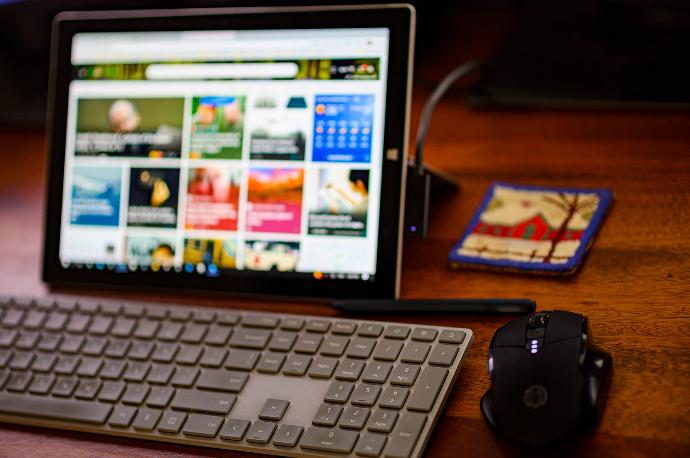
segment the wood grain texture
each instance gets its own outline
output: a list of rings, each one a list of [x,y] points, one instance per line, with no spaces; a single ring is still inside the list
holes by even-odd
[[[440,104],[434,118],[426,150],[428,162],[457,175],[462,183],[460,192],[437,201],[432,216],[429,240],[405,242],[403,285],[403,297],[529,297],[536,300],[540,309],[560,308],[588,315],[595,343],[612,353],[614,364],[613,382],[603,423],[591,433],[540,451],[526,449],[494,436],[481,417],[478,400],[488,387],[485,352],[496,328],[510,319],[505,317],[431,315],[370,318],[471,327],[477,338],[426,453],[433,457],[554,456],[688,456],[690,448],[690,174],[690,117],[687,113],[539,112],[480,112],[468,110],[455,95]],[[464,229],[493,180],[552,186],[608,187],[615,192],[615,204],[580,271],[572,277],[546,277],[467,270],[449,271],[445,265],[446,255]],[[50,293],[39,279],[43,205],[43,137],[40,131],[0,131],[0,292],[39,295]],[[241,456],[221,451],[5,425],[0,425],[0,456]],[[325,305],[122,292],[67,290],[58,292],[168,301],[330,316],[337,314]],[[414,90],[413,126],[429,89],[424,81],[437,80],[452,62],[421,71]],[[458,62],[474,50],[461,46],[449,55]]]

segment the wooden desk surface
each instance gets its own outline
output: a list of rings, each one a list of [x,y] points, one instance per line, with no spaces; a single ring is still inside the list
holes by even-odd
[[[453,99],[441,104],[435,115],[427,148],[427,160],[461,178],[461,192],[440,202],[432,213],[430,239],[405,242],[402,297],[530,297],[537,301],[540,309],[560,308],[588,315],[596,343],[613,354],[614,378],[603,423],[591,434],[537,452],[512,445],[491,433],[481,416],[478,401],[487,388],[486,353],[493,332],[510,318],[478,316],[395,317],[399,321],[470,327],[477,333],[475,342],[427,450],[427,456],[472,457],[517,455],[686,456],[690,454],[690,192],[690,116],[686,113],[473,112]],[[444,260],[493,180],[530,184],[612,188],[616,203],[581,270],[568,279],[470,271],[448,271]],[[39,277],[43,203],[43,136],[41,131],[16,131],[0,130],[0,292],[35,295],[49,294]],[[0,425],[0,456],[66,456],[236,456],[222,451],[5,425]],[[336,313],[325,305],[190,297],[173,298],[183,302],[330,316]],[[166,301],[172,297],[137,293],[119,293],[120,298]],[[427,90],[416,87],[413,114],[417,117]]]

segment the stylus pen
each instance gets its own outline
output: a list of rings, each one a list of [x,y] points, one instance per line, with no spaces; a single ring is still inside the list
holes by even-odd
[[[498,314],[532,313],[536,308],[536,303],[529,299],[500,299],[490,298],[484,299],[476,298],[471,299],[419,299],[397,300],[350,300],[334,301],[331,305],[342,312],[357,313],[456,313],[471,314],[475,313]]]

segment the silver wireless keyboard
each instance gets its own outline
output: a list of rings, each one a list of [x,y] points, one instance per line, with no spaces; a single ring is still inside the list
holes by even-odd
[[[319,456],[420,457],[453,385],[474,334],[468,329],[407,325],[383,322],[252,312],[218,308],[46,299],[0,299],[0,422],[14,423],[252,452],[291,456]]]

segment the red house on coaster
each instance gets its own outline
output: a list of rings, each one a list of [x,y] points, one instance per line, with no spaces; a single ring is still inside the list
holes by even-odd
[[[538,213],[530,218],[514,225],[495,225],[480,221],[475,226],[472,233],[500,237],[512,238],[537,241],[542,240],[553,240],[557,238],[559,228],[554,228],[549,225],[541,213]],[[583,234],[584,230],[570,229],[566,228],[559,240],[580,240]]]

